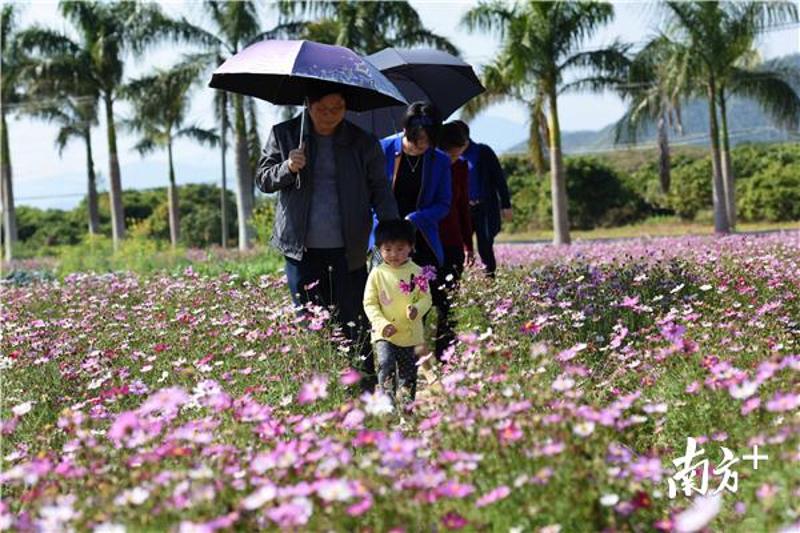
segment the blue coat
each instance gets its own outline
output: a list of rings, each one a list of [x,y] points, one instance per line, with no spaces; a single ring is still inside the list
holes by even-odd
[[[444,252],[439,235],[439,222],[449,214],[451,199],[451,161],[447,154],[435,148],[430,148],[423,156],[422,184],[416,210],[405,217],[418,228],[435,254],[440,265],[444,264]],[[386,170],[386,175],[394,191],[395,168],[402,152],[402,147],[401,143],[403,134],[399,133],[385,138],[380,141],[385,156]]]

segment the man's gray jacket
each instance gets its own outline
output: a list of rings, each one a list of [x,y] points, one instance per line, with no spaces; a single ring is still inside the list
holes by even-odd
[[[372,208],[380,220],[399,219],[396,202],[385,174],[384,156],[377,139],[350,123],[343,120],[334,133],[334,154],[336,170],[338,198],[346,256],[351,272],[365,265],[369,239],[373,225]],[[296,175],[288,169],[288,157],[290,150],[299,148],[300,116],[288,121],[275,125],[260,158],[256,174],[256,184],[261,191],[267,193],[278,193],[271,244],[287,257],[302,260],[313,185],[314,135],[306,135],[306,166]],[[313,127],[306,115],[306,132]]]

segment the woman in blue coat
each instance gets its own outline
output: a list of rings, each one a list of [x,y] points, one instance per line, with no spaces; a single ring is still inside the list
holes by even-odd
[[[449,213],[451,200],[451,167],[448,155],[436,148],[441,121],[434,107],[427,102],[415,102],[409,106],[403,121],[403,132],[381,140],[386,162],[386,172],[397,204],[400,216],[412,222],[418,230],[413,260],[420,266],[441,266],[444,262],[444,251],[439,235],[439,222]]]

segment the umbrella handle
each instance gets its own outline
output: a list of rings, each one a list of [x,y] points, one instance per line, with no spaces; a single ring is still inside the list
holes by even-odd
[[[305,98],[302,112],[301,117],[301,125],[300,132],[299,143],[298,150],[304,150],[304,140],[305,120],[308,103],[308,99]],[[298,171],[296,182],[296,188],[300,190],[301,184],[301,173]]]

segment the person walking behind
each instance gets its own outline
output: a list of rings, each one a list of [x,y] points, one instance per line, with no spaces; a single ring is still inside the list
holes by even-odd
[[[311,123],[308,134],[300,138],[301,116],[274,126],[259,161],[256,176],[257,187],[264,193],[278,193],[271,244],[285,256],[287,281],[293,302],[298,307],[310,302],[334,309],[334,316],[349,340],[357,344],[361,335],[368,334],[357,326],[364,286],[351,286],[349,272],[364,268],[372,224],[373,209],[380,221],[399,218],[396,203],[386,180],[383,151],[375,138],[345,120],[346,100],[342,93],[320,84],[309,96],[308,117]],[[364,374],[374,374],[374,362],[369,358],[361,364],[355,363]]]
[[[410,259],[414,247],[416,230],[412,223],[406,220],[379,222],[375,230],[375,244],[383,262],[369,272],[363,302],[364,308],[372,327],[371,335],[378,361],[378,389],[388,395],[396,406],[398,392],[402,397],[402,403],[406,408],[414,401],[416,393],[417,371],[415,347],[424,344],[423,317],[432,305],[429,283],[435,276],[430,270],[421,268]]]
[[[449,213],[439,224],[439,231],[444,253],[444,264],[439,270],[438,279],[442,280],[444,287],[442,297],[436,303],[437,309],[436,358],[441,361],[446,350],[455,340],[455,324],[451,311],[452,300],[455,296],[463,270],[466,256],[468,262],[472,262],[474,255],[470,206],[468,198],[468,169],[467,162],[460,158],[468,144],[468,138],[459,124],[451,122],[442,126],[439,141],[439,148],[449,155],[451,161],[452,189],[451,207]]]
[[[415,102],[410,105],[403,120],[403,129],[401,133],[384,138],[381,143],[386,160],[385,173],[397,204],[400,217],[410,221],[417,230],[416,241],[413,259],[418,265],[438,267],[444,263],[444,253],[439,234],[439,222],[449,213],[451,198],[451,181],[449,156],[435,148],[441,123],[435,108],[427,102]]]
[[[469,199],[473,230],[477,238],[478,251],[486,273],[493,278],[496,270],[496,261],[493,248],[494,239],[501,229],[501,220],[510,221],[512,217],[512,211],[509,192],[505,174],[496,154],[489,145],[477,143],[471,139],[469,126],[465,122],[458,120],[453,122],[460,125],[468,139],[468,144],[462,156],[467,162],[469,170]]]

